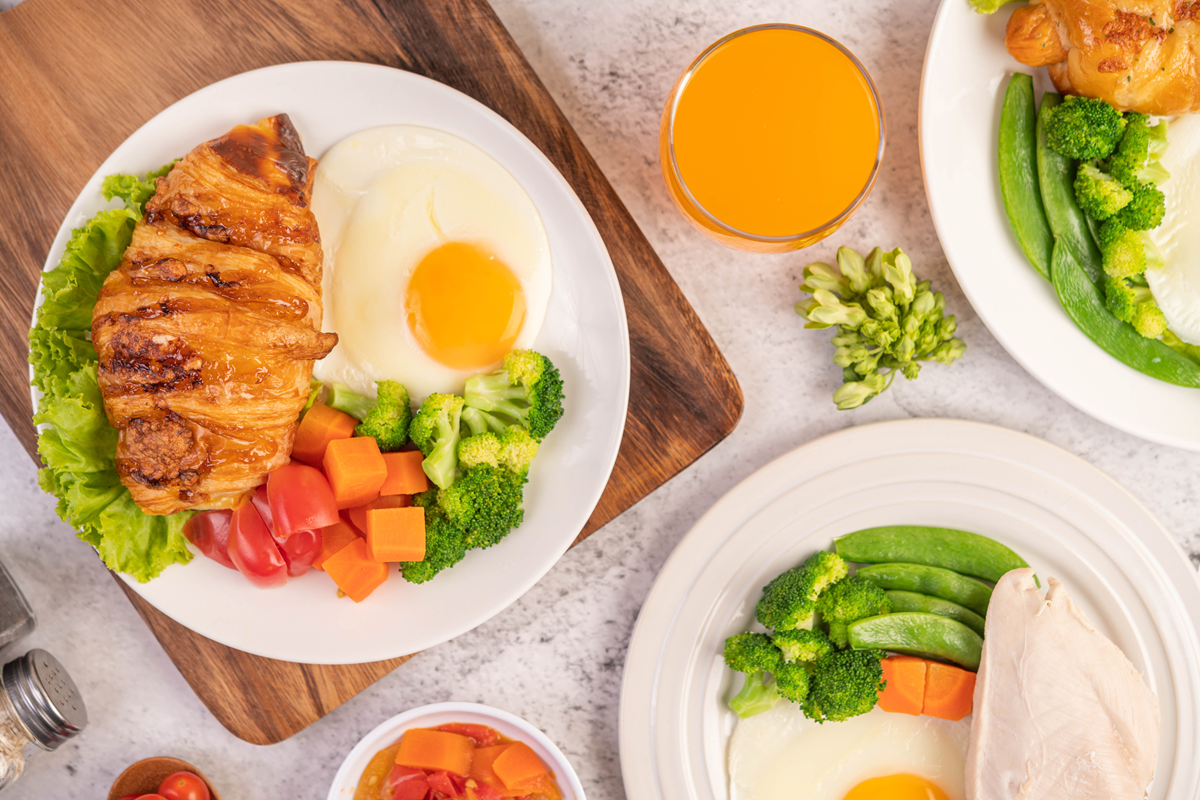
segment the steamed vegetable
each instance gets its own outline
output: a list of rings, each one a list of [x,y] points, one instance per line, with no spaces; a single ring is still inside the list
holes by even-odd
[[[881,663],[884,652],[877,650],[854,649],[835,651],[817,660],[814,664],[807,698],[803,704],[806,716],[818,722],[844,720],[869,712],[876,705],[880,691],[884,688]]]
[[[909,591],[949,600],[985,616],[992,592],[991,588],[982,582],[943,568],[907,563],[886,563],[859,568],[856,576],[872,581],[884,589]]]
[[[757,608],[757,618],[764,626],[778,630],[810,627],[816,610],[817,598],[826,587],[845,577],[847,573],[846,565],[840,557],[832,553],[819,551],[801,565],[778,576],[765,587]]]
[[[885,593],[891,602],[893,612],[922,612],[946,617],[960,622],[983,637],[985,629],[985,621],[983,617],[964,607],[948,600],[903,590],[890,590]]]
[[[936,615],[917,612],[903,612],[859,620],[848,627],[852,649],[870,651],[883,650],[918,656],[927,656],[951,661],[968,669],[977,670],[980,663],[983,639],[968,627],[954,620]]]
[[[1103,272],[1101,254],[1091,235],[1084,212],[1079,208],[1074,192],[1075,166],[1073,158],[1062,154],[1049,145],[1047,129],[1056,109],[1063,101],[1060,95],[1048,92],[1043,95],[1037,122],[1037,148],[1038,180],[1048,225],[1056,240],[1067,247],[1092,281],[1100,282]]]
[[[1050,259],[1054,240],[1048,224],[1038,183],[1036,117],[1032,76],[1014,72],[1007,88],[1001,112],[999,135],[999,171],[1000,187],[1008,217],[1018,243],[1029,261],[1045,279],[1050,279]]]
[[[1005,573],[1013,569],[1028,567],[1028,563],[1011,549],[987,537],[955,529],[925,526],[898,525],[869,528],[839,537],[835,541],[836,552],[846,561],[868,563],[902,562],[942,568],[995,582]]]

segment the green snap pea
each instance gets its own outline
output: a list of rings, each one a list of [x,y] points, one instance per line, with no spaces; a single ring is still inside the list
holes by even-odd
[[[869,528],[839,537],[835,541],[836,553],[847,561],[865,563],[879,563],[900,562],[938,567],[995,582],[1008,571],[1029,566],[1025,560],[1009,548],[987,537],[959,530],[938,527],[901,525]]]
[[[1038,182],[1036,115],[1032,76],[1015,72],[1010,79],[1001,109],[999,135],[999,178],[1001,192],[1009,220],[1019,245],[1029,261],[1044,278],[1050,281],[1050,260],[1054,239],[1048,223]]]
[[[1086,216],[1077,203],[1074,192],[1075,161],[1059,154],[1046,145],[1045,124],[1050,111],[1062,101],[1061,94],[1044,93],[1037,119],[1037,150],[1038,180],[1049,229],[1057,239],[1065,244],[1091,281],[1098,284],[1103,277],[1102,258],[1087,223]]]
[[[1123,363],[1153,378],[1185,387],[1200,388],[1200,365],[1156,339],[1149,339],[1138,334],[1132,326],[1118,319],[1106,308],[1100,291],[1060,241],[1055,246],[1052,258],[1052,280],[1062,306],[1078,327],[1101,348]]]
[[[955,620],[965,625],[982,637],[985,631],[985,619],[972,611],[950,601],[917,593],[898,590],[891,590],[885,592],[891,602],[893,613],[918,612],[933,614]]]
[[[980,581],[943,568],[907,563],[888,563],[862,567],[857,570],[857,576],[869,580],[885,590],[899,590],[919,593],[948,600],[986,617],[992,589]]]
[[[851,624],[848,629],[851,648],[856,649],[876,649],[920,656],[927,656],[952,662],[972,671],[979,669],[983,639],[966,625],[949,618],[933,614],[916,612],[905,612],[867,618]]]

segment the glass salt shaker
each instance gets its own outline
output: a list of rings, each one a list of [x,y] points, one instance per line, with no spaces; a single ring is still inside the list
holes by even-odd
[[[9,785],[22,774],[26,760],[39,749],[53,750],[80,732],[87,724],[86,708],[75,684],[63,666],[49,653],[40,649],[33,649],[24,655],[4,665],[2,672],[2,690],[0,694],[0,790]]]
[[[36,626],[36,618],[32,609],[17,585],[1,561],[0,563],[0,650],[32,633]]]

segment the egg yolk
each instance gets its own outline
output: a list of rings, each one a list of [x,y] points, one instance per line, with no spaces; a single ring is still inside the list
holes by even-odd
[[[448,242],[437,247],[424,257],[413,272],[408,284],[404,303],[408,326],[425,352],[443,365],[458,369],[478,369],[497,363],[510,351],[523,323],[526,307],[522,286],[510,268],[485,249],[477,245],[463,242]]]
[[[845,795],[844,800],[949,800],[947,794],[935,784],[923,778],[909,774],[899,774],[874,778],[861,782]]]

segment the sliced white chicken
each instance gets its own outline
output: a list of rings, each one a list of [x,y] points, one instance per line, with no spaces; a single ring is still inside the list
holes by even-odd
[[[1030,568],[1007,572],[996,586],[988,609],[983,652],[974,695],[974,710],[966,769],[966,796],[973,800],[1141,800],[1152,777],[1159,747],[1159,716],[1157,700],[1123,652],[1091,625],[1060,583],[1051,578],[1045,599],[1038,590]]]

